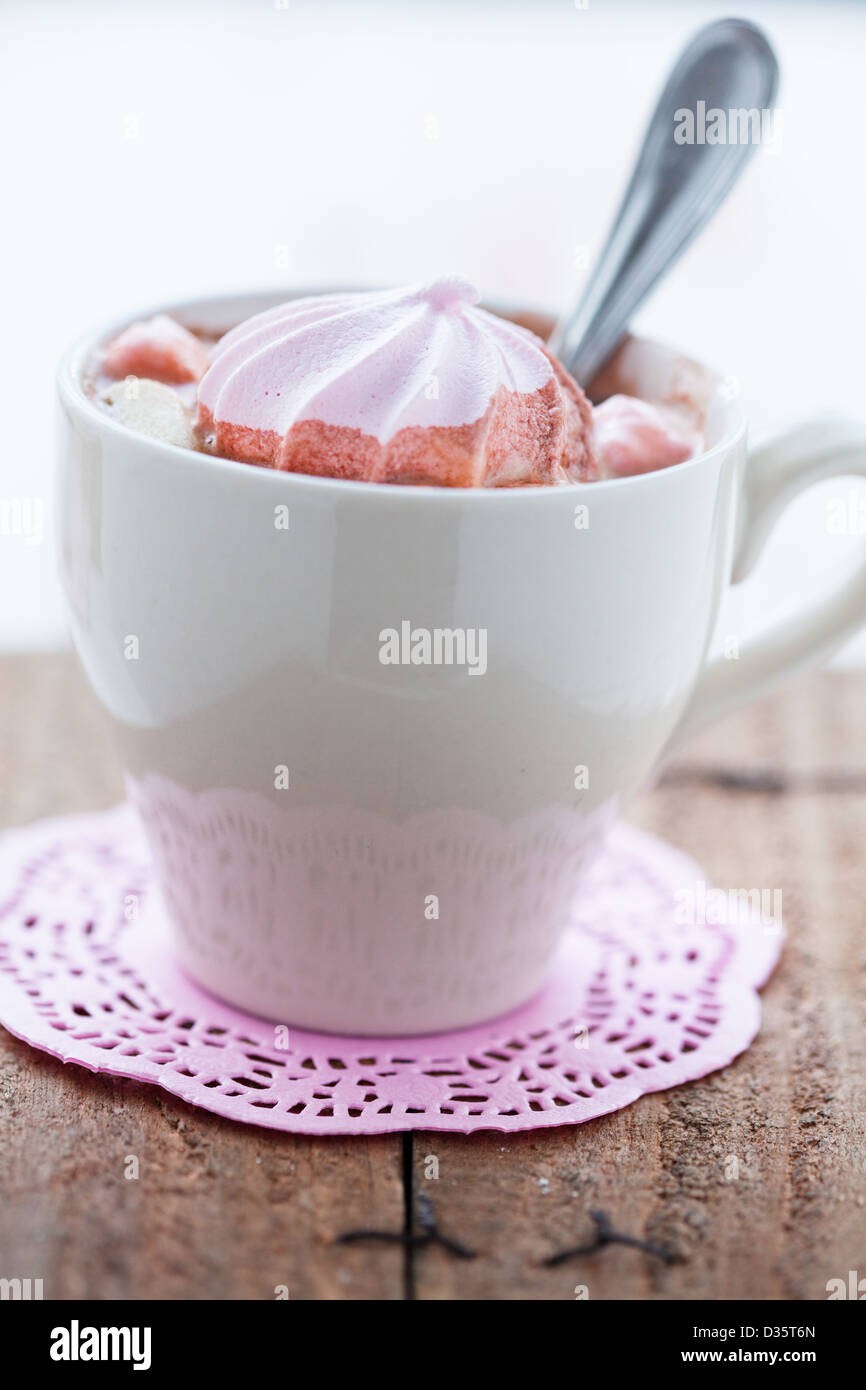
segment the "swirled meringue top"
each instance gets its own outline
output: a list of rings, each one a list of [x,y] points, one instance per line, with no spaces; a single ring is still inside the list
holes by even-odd
[[[199,403],[212,420],[285,437],[292,426],[305,420],[357,429],[385,444],[406,427],[458,427],[481,420],[499,389],[532,394],[551,380],[555,370],[541,343],[531,332],[478,307],[479,294],[465,278],[450,274],[428,284],[381,292],[332,294],[293,300],[251,318],[222,337],[199,387]]]

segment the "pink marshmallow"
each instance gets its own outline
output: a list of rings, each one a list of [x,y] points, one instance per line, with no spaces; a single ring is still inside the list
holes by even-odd
[[[209,351],[192,333],[167,315],[159,314],[150,319],[133,323],[108,344],[102,364],[103,373],[116,380],[134,376],[171,384],[199,381],[209,367]]]
[[[686,460],[701,448],[700,432],[691,428],[671,411],[631,396],[616,394],[594,409],[595,441],[604,476],[619,478],[663,469]]]

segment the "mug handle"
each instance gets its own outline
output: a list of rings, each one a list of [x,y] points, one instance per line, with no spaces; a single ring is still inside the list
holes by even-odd
[[[676,744],[718,717],[763,693],[786,675],[827,656],[866,621],[866,557],[855,574],[823,594],[809,597],[797,614],[742,642],[737,660],[713,656],[705,666],[672,740]],[[789,428],[762,443],[750,453],[743,482],[732,583],[740,583],[753,569],[779,517],[794,496],[813,484],[834,477],[866,475],[866,423],[843,417],[818,418]]]

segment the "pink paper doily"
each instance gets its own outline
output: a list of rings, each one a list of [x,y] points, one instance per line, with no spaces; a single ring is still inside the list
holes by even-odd
[[[522,1130],[577,1123],[620,1109],[645,1093],[670,1088],[723,1067],[748,1046],[760,1025],[759,989],[777,961],[783,935],[781,925],[762,918],[755,907],[720,925],[709,925],[688,910],[705,902],[702,876],[695,862],[662,842],[624,824],[614,830],[555,962],[548,984],[533,1001],[504,1017],[456,1033],[404,1038],[353,1038],[285,1028],[235,1010],[201,991],[173,965],[166,924],[148,902],[148,855],[132,809],[122,806],[105,813],[40,822],[0,837],[0,1024],[38,1049],[87,1068],[159,1085],[187,1101],[229,1118],[285,1131],[322,1135],[427,1130]]]

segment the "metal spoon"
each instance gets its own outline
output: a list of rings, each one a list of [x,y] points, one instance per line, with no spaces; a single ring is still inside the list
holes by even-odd
[[[664,272],[672,265],[723,201],[758,146],[752,137],[736,143],[677,143],[674,138],[676,113],[685,110],[697,113],[699,101],[707,113],[717,107],[726,113],[737,109],[772,111],[778,83],[778,64],[769,42],[760,29],[741,19],[723,19],[700,30],[685,48],[673,68],[652,115],[636,165],[606,243],[577,306],[557,325],[549,345],[576,379],[587,384],[620,342],[634,313]]]

